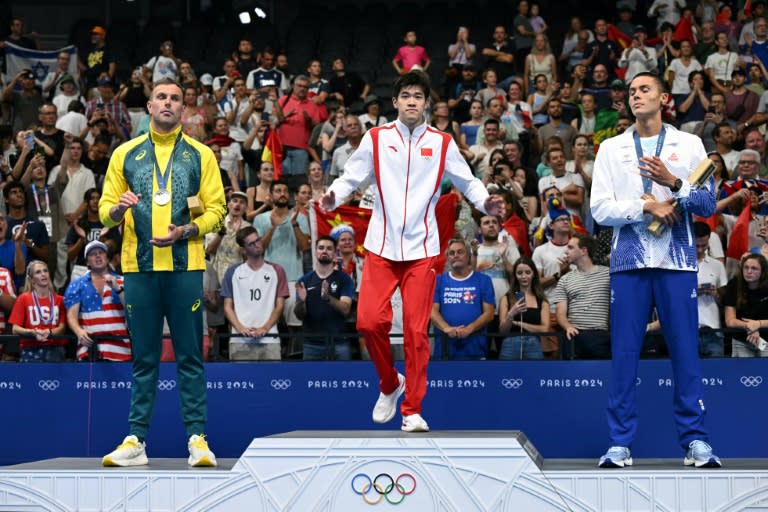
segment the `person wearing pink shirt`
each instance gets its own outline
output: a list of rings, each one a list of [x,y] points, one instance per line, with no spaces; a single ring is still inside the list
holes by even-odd
[[[412,70],[416,65],[425,72],[428,68],[431,62],[423,46],[416,45],[417,36],[415,31],[408,31],[405,36],[404,40],[406,44],[399,48],[392,62],[393,65],[398,74],[401,75]]]

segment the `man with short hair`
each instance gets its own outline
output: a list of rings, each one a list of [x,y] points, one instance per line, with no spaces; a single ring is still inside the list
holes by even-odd
[[[392,102],[399,114],[396,121],[369,130],[346,165],[344,175],[333,183],[321,200],[321,208],[326,211],[335,209],[367,179],[375,180],[378,192],[364,245],[367,251],[358,305],[358,330],[365,338],[367,348],[378,374],[380,393],[372,414],[375,423],[386,423],[395,416],[399,397],[405,392],[406,397],[401,407],[402,419],[401,430],[409,432],[426,432],[430,428],[422,416],[422,401],[426,391],[426,370],[429,358],[429,343],[427,329],[433,297],[435,277],[434,263],[440,248],[434,211],[440,179],[450,179],[469,202],[488,214],[499,215],[501,208],[500,199],[490,197],[482,182],[473,176],[452,137],[427,126],[424,113],[429,102],[431,88],[428,76],[415,70],[402,76],[394,82]],[[402,294],[407,379],[394,368],[389,337],[392,314],[390,298],[398,285]]]
[[[282,96],[276,104],[275,113],[277,117],[278,133],[284,149],[284,155],[282,165],[283,176],[296,188],[302,183],[306,183],[306,173],[309,163],[308,142],[314,126],[321,122],[318,108],[308,97],[309,79],[304,75],[299,75],[294,79],[292,92],[289,96]]]
[[[55,166],[60,163],[65,146],[65,141],[64,132],[56,127],[56,123],[58,116],[57,109],[53,103],[46,102],[41,105],[38,111],[38,127],[34,133],[35,137],[46,144],[51,151],[50,155],[46,150],[44,153],[46,169],[49,174]]]
[[[62,51],[58,53],[56,69],[48,72],[42,83],[42,89],[48,100],[52,100],[56,97],[62,94],[61,85],[65,77],[77,78],[70,74],[70,67],[71,55],[69,51]]]
[[[281,360],[280,340],[278,336],[277,323],[284,310],[285,301],[289,294],[285,272],[280,264],[265,261],[264,257],[263,240],[253,226],[246,225],[237,231],[236,241],[245,255],[245,261],[231,266],[226,272],[222,281],[221,295],[224,299],[224,311],[234,333],[242,336],[229,339],[229,356],[231,360]]]
[[[499,138],[499,129],[500,125],[497,119],[492,117],[485,120],[483,127],[484,140],[469,147],[469,151],[472,156],[471,162],[475,170],[475,175],[484,182],[489,181],[489,171],[488,166],[491,153],[496,149],[502,149],[503,145]]]
[[[731,88],[726,95],[726,113],[729,119],[734,121],[745,129],[749,127],[748,121],[756,113],[759,101],[759,96],[746,88],[746,73],[744,69],[740,68],[735,68],[731,74]]]
[[[166,40],[161,42],[159,49],[160,54],[153,57],[143,66],[144,72],[151,80],[152,84],[164,78],[174,80],[178,80],[181,63],[180,59],[174,55],[174,46],[172,40]]]
[[[551,298],[556,307],[557,322],[565,332],[565,336],[568,341],[563,348],[564,358],[574,357],[578,359],[607,359],[611,358],[609,327],[610,285],[610,275],[608,267],[593,264],[593,259],[597,249],[597,240],[587,235],[575,234],[568,242],[565,255],[567,260],[575,269],[567,273],[558,281]]]
[[[499,237],[501,229],[498,217],[485,215],[480,218],[480,234],[483,240],[475,247],[475,270],[488,276],[492,281],[495,299],[494,304],[498,304],[500,300],[509,289],[509,284],[512,274],[513,265],[520,256],[517,244],[511,236],[505,234],[500,242]]]
[[[315,246],[315,269],[301,277],[296,284],[296,298],[294,310],[296,317],[302,320],[305,333],[303,341],[303,360],[324,360],[328,359],[351,360],[351,344],[349,339],[341,336],[344,331],[345,320],[351,311],[355,291],[353,282],[349,275],[337,268],[334,261],[336,253],[336,241],[330,236],[318,237]]]
[[[726,104],[725,95],[715,91],[711,93],[710,100],[710,109],[704,116],[704,120],[698,123],[694,126],[693,133],[702,139],[706,152],[716,151],[716,142],[714,141],[713,134],[716,127],[722,123],[727,123],[734,131],[738,128],[735,122],[727,118],[726,111]],[[755,118],[760,115],[758,106],[758,112],[752,119],[748,121],[751,124],[756,124]]]
[[[287,92],[289,88],[288,80],[283,73],[275,67],[275,54],[273,50],[269,48],[265,48],[261,53],[261,65],[258,67],[249,71],[242,70],[240,65],[242,61],[238,62],[238,69],[243,77],[246,77],[246,88],[250,91],[254,91],[262,95],[266,96],[273,92],[276,98]],[[307,82],[309,81],[304,77]]]
[[[740,152],[739,160],[734,170],[734,174],[738,178],[725,182],[722,186],[718,198],[718,204],[717,209],[718,213],[732,214],[735,212],[730,209],[730,205],[736,198],[734,195],[739,191],[750,188],[755,188],[761,193],[768,192],[768,181],[759,177],[759,173],[761,160],[759,153],[752,149],[745,149]],[[768,205],[762,204],[757,205],[752,205],[762,216],[768,214]],[[730,199],[728,202],[722,202],[726,199]]]
[[[150,131],[118,147],[113,153],[105,180],[99,210],[101,220],[107,228],[124,222],[124,241],[122,245],[121,264],[126,286],[125,299],[128,326],[133,344],[131,403],[129,418],[130,432],[116,449],[102,459],[105,466],[131,466],[148,464],[145,440],[155,402],[163,334],[163,319],[167,318],[173,344],[179,378],[179,391],[191,466],[216,466],[216,459],[204,437],[207,414],[207,397],[201,346],[203,335],[203,273],[205,269],[203,238],[206,233],[219,231],[225,212],[225,197],[215,157],[209,147],[182,133],[183,90],[177,82],[163,80],[155,84],[147,105],[150,117]],[[192,208],[199,210],[193,217]]]
[[[715,126],[712,132],[712,137],[715,143],[715,150],[721,155],[725,167],[730,175],[734,172],[740,159],[740,152],[733,147],[736,141],[736,133],[729,122],[723,121]]]
[[[64,297],[68,325],[77,338],[77,360],[89,359],[89,354],[93,351],[93,359],[104,361],[131,361],[131,345],[125,321],[124,301],[124,282],[123,277],[109,270],[108,248],[103,242],[95,240],[88,243],[83,251],[89,271],[81,277],[71,282],[67,288]]]
[[[359,118],[353,114],[346,114],[345,119],[344,128],[346,140],[344,144],[337,148],[333,152],[332,159],[329,171],[329,175],[334,179],[342,175],[344,171],[344,165],[360,144],[363,135],[362,128]]]
[[[329,81],[330,96],[348,107],[354,104],[360,105],[368,94],[371,86],[365,82],[357,73],[351,72],[346,70],[344,60],[340,57],[335,57],[332,62],[332,70],[334,75]]]
[[[436,331],[434,351],[434,359],[445,358],[455,360],[484,360],[487,356],[487,341],[485,329],[493,320],[496,303],[493,286],[490,277],[481,272],[473,271],[469,244],[464,239],[454,239],[449,242],[446,252],[448,270],[437,277],[431,319]]]
[[[253,225],[261,236],[261,240],[265,259],[279,264],[283,267],[288,283],[289,293],[284,310],[284,319],[289,328],[299,328],[302,324],[294,312],[295,288],[296,281],[303,275],[302,268],[302,253],[310,248],[309,225],[306,215],[299,215],[299,207],[289,208],[290,193],[288,185],[281,180],[270,183],[270,190],[273,206],[272,210],[257,215],[253,221]]]
[[[609,74],[608,69],[603,63],[598,63],[593,67],[592,72],[591,79],[586,87],[577,92],[593,94],[596,100],[597,108],[599,110],[611,108],[612,103],[611,94],[611,84],[609,81]]]
[[[307,75],[309,79],[309,84],[307,97],[318,106],[323,106],[328,98],[330,91],[329,81],[322,77],[322,63],[317,59],[311,60],[307,69]]]
[[[588,43],[584,55],[582,62],[585,66],[594,69],[598,64],[603,66],[607,69],[613,69],[616,65],[622,48],[614,41],[608,39],[608,22],[603,18],[599,18],[595,21],[594,30],[594,40]]]
[[[26,69],[19,72],[3,90],[2,101],[10,104],[13,109],[13,118],[12,127],[13,133],[29,129],[38,117],[38,112],[43,102],[42,96],[35,85],[35,77],[31,70]],[[21,90],[17,91],[16,86],[20,86]]]
[[[724,346],[723,333],[718,331],[722,328],[721,319],[721,312],[722,301],[728,281],[725,266],[719,261],[708,254],[711,232],[710,226],[703,222],[693,223],[698,264],[697,281],[697,294],[699,325],[699,352],[701,357],[722,357],[724,353]]]
[[[571,215],[579,216],[586,196],[586,188],[583,177],[578,173],[570,173],[566,172],[566,159],[564,151],[559,148],[552,148],[547,152],[546,159],[547,163],[552,170],[552,173],[539,179],[539,194],[543,194],[546,189],[554,186],[558,188],[563,194],[565,205]]]
[[[216,101],[219,102],[226,98],[227,99],[231,99],[230,89],[232,88],[235,79],[241,77],[239,72],[236,67],[236,62],[232,59],[226,59],[222,67],[224,74],[214,78],[212,84],[213,94]]]
[[[712,178],[704,185],[695,188],[688,181],[689,176],[707,156],[699,138],[662,123],[662,108],[667,96],[661,78],[650,73],[640,73],[629,84],[630,104],[636,119],[634,127],[621,135],[603,142],[595,163],[591,193],[591,210],[594,220],[602,226],[612,226],[614,230],[610,262],[611,276],[611,319],[612,365],[608,399],[609,449],[600,459],[599,467],[618,468],[633,465],[630,450],[637,431],[636,381],[639,356],[645,339],[647,322],[654,306],[658,314],[671,357],[675,384],[674,413],[679,442],[685,453],[684,464],[699,467],[721,467],[721,461],[713,453],[704,424],[705,410],[698,350],[696,255],[692,236],[692,214],[707,218],[715,212],[714,182]],[[650,220],[657,220],[664,229],[658,237],[648,232]]]
[[[759,152],[760,160],[758,176],[762,178],[768,175],[768,160],[766,156],[766,143],[764,137],[757,127],[749,127],[744,135],[744,149],[749,149]]]
[[[564,145],[563,149],[567,160],[573,159],[572,149],[573,141],[578,133],[571,125],[563,122],[562,117],[562,107],[560,98],[552,98],[548,101],[547,112],[550,121],[538,128],[538,139],[540,147],[544,147],[544,143],[552,137],[558,137],[563,141]]]
[[[494,29],[491,42],[484,47],[481,51],[484,69],[493,69],[496,73],[499,83],[503,83],[507,78],[513,76],[515,72],[514,61],[514,55],[515,51],[509,40],[506,29],[503,25],[497,25]],[[522,70],[522,62],[520,65]]]

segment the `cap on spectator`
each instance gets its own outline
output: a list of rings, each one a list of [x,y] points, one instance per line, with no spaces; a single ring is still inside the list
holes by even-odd
[[[746,76],[746,71],[742,68],[734,68],[731,74],[731,78],[732,77],[736,75]]]
[[[647,29],[642,25],[636,25],[633,32],[635,34],[639,33],[643,33],[647,34]]]
[[[232,191],[230,194],[230,199],[235,198],[233,197],[238,197],[242,198],[247,204],[248,198],[248,197],[246,193],[242,191]]]
[[[625,83],[620,79],[614,79],[610,84],[610,88],[615,90],[616,89],[624,90],[625,88]]]
[[[69,74],[64,74],[61,79],[59,83],[61,85],[69,82],[75,84],[76,84],[76,82],[73,76]]]
[[[354,236],[355,234],[354,229],[348,224],[339,224],[331,230],[330,235],[334,240],[338,241],[339,237],[344,233],[350,233]]]
[[[547,202],[548,208],[548,212],[551,222],[563,216],[566,216],[570,218],[571,214],[564,206],[562,202],[559,198],[555,197],[551,197]]]
[[[87,244],[84,250],[84,255],[86,258],[91,251],[95,249],[100,249],[107,253],[108,253],[108,249],[106,245],[102,242],[98,240],[93,240]]]
[[[369,105],[373,103],[378,103],[381,107],[381,102],[377,96],[375,95],[369,95],[365,97],[364,103],[364,107],[368,107]]]
[[[23,70],[23,72],[21,76],[24,79],[29,79],[33,80],[36,78],[35,77],[34,73],[30,70],[26,69],[28,70]]]
[[[113,84],[112,80],[108,77],[104,77],[99,79],[98,82],[98,86],[109,86],[113,85]]]
[[[200,83],[204,86],[211,86],[213,83],[213,78],[211,74],[207,73],[204,73],[200,78]]]
[[[98,34],[96,35],[106,36],[106,31],[103,27],[99,26],[94,26],[91,31],[92,34]]]

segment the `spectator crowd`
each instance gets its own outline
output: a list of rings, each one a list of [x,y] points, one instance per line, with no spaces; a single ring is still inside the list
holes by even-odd
[[[593,162],[602,141],[627,130],[633,122],[626,85],[638,72],[656,72],[668,89],[663,118],[667,124],[700,137],[715,167],[717,214],[695,223],[701,356],[767,357],[768,328],[768,170],[765,127],[768,120],[768,28],[765,0],[752,0],[746,9],[711,0],[618,1],[616,15],[587,21],[573,15],[564,34],[553,34],[540,5],[518,0],[511,25],[490,26],[482,44],[463,25],[443,48],[423,47],[416,31],[408,30],[390,63],[396,75],[418,69],[435,77],[427,123],[451,137],[474,172],[507,205],[501,217],[487,216],[471,207],[448,181],[440,193],[457,195],[453,238],[447,243],[431,316],[435,359],[610,359],[608,266],[613,231],[594,222],[589,212]],[[359,250],[354,227],[341,223],[327,236],[312,235],[309,211],[344,167],[367,131],[392,121],[389,98],[371,95],[372,87],[341,58],[289,64],[287,54],[242,38],[218,69],[195,69],[168,39],[148,61],[131,63],[130,74],[121,77],[106,28],[93,26],[88,50],[79,54],[75,74],[66,51],[44,78],[27,68],[4,79],[0,133],[0,328],[4,334],[3,361],[131,360],[122,298],[121,227],[107,229],[99,220],[98,203],[110,155],[119,144],[150,130],[146,106],[153,82],[168,77],[183,85],[183,132],[209,146],[216,156],[229,202],[222,230],[205,236],[207,268],[203,278],[211,359],[251,360],[367,358],[365,342],[355,330],[355,307],[365,256]],[[666,355],[657,319],[650,317],[644,353],[650,358]],[[36,35],[14,18],[6,41],[25,48],[37,48]],[[392,300],[394,357],[402,358],[400,305],[397,293]],[[370,209],[377,196],[375,184],[361,187],[349,205]],[[446,69],[435,70],[430,54],[445,53]],[[278,161],[271,141],[278,138],[283,149]],[[551,43],[563,39],[560,52]]]

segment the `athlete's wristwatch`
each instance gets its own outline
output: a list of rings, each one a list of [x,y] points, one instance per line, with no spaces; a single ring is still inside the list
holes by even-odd
[[[683,183],[681,179],[677,178],[674,183],[673,186],[669,187],[669,188],[672,193],[676,193],[679,192],[682,187]]]

